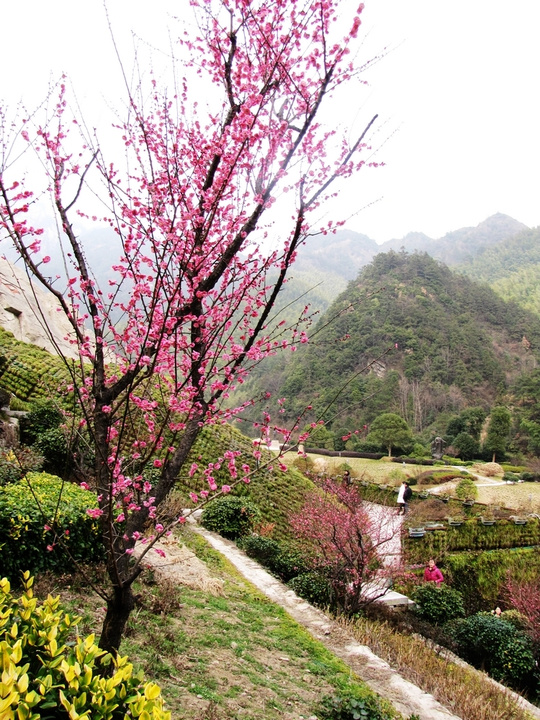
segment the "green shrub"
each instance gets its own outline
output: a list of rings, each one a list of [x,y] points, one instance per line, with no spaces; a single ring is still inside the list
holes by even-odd
[[[133,673],[133,668],[126,657],[113,658],[97,647],[92,634],[86,638],[73,637],[80,618],[70,616],[60,605],[59,598],[48,597],[40,606],[32,593],[32,579],[27,572],[23,577],[24,594],[19,598],[13,598],[8,579],[0,579],[0,605],[2,609],[0,620],[0,638],[2,681],[2,690],[0,700],[0,717],[24,720],[38,720],[42,718],[91,718],[101,720],[124,717],[159,720],[170,720],[170,713],[164,710],[160,689],[155,683],[145,683],[142,675]]]
[[[267,537],[256,535],[249,535],[239,538],[237,544],[249,557],[268,567],[273,559],[278,553],[280,549],[280,543],[273,539]]]
[[[460,481],[456,487],[456,496],[460,499],[464,500],[471,499],[476,499],[478,495],[478,491],[473,481],[469,478],[465,478]]]
[[[516,629],[512,623],[488,613],[479,613],[467,618],[455,621],[449,628],[450,635],[456,644],[459,655],[476,667],[487,671],[494,679],[515,685],[520,683],[535,667],[535,659],[533,653],[531,640],[526,634]]]
[[[45,570],[62,571],[73,566],[73,561],[88,562],[101,559],[103,550],[97,521],[89,516],[85,510],[96,506],[96,495],[74,484],[63,482],[60,478],[44,473],[28,473],[25,479],[0,488],[0,526],[1,574],[9,577],[12,582],[17,581],[22,570],[29,570],[33,573]]]
[[[290,547],[285,543],[280,543],[280,548],[276,555],[271,558],[267,567],[284,582],[288,582],[293,578],[300,574],[310,571],[312,569],[308,561],[303,553],[295,549]]]
[[[415,612],[421,618],[435,624],[442,624],[452,619],[464,616],[463,598],[460,592],[443,584],[439,586],[433,583],[426,583],[417,588],[412,596],[416,604]]]
[[[525,472],[520,473],[520,479],[524,482],[539,482],[540,480],[540,474],[538,473],[525,471]]]
[[[49,472],[62,473],[67,469],[69,460],[69,449],[66,437],[64,432],[59,426],[45,431],[38,436],[33,447],[44,459],[44,469]]]
[[[245,551],[248,556],[260,563],[286,583],[300,574],[308,572],[311,568],[303,553],[291,547],[287,543],[258,535],[249,535],[238,539],[238,546]]]
[[[430,456],[430,452],[425,446],[420,443],[414,443],[413,450],[409,453],[409,457],[422,459]]]
[[[47,431],[58,427],[64,420],[64,416],[62,412],[52,400],[39,400],[32,404],[32,408],[26,417],[21,418],[20,428],[21,430],[21,440],[28,444],[33,444],[38,438],[42,434]]]
[[[233,496],[224,496],[212,501],[204,510],[201,517],[201,524],[207,529],[218,533],[224,537],[234,539],[249,534],[252,530],[254,525],[260,518],[259,510],[253,503],[245,498]]]
[[[505,472],[502,479],[505,482],[511,482],[515,483],[519,481],[520,477],[518,474],[511,472]]]
[[[318,715],[321,720],[391,720],[394,715],[382,709],[377,699],[372,696],[343,692],[339,695],[331,696],[327,696],[323,698],[318,709]]]
[[[332,588],[327,578],[316,571],[303,573],[294,577],[288,582],[288,586],[298,595],[312,604],[322,607],[326,607],[331,604],[332,596]]]

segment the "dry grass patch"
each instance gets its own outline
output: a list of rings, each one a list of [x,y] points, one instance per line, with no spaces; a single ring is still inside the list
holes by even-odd
[[[532,483],[520,483],[513,485],[503,485],[477,486],[478,490],[478,501],[481,503],[498,505],[516,510],[517,512],[532,513],[540,513],[540,483]]]
[[[531,716],[526,712],[518,707],[515,701],[479,671],[450,662],[429,646],[419,636],[401,634],[388,623],[361,618],[354,621],[344,621],[347,630],[360,642],[366,645],[379,656],[385,659],[404,677],[435,697],[441,704],[450,709],[464,720],[530,720]]]

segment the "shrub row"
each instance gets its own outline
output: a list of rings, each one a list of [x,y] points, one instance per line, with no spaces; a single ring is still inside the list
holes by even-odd
[[[283,581],[287,582],[300,575],[310,572],[311,568],[303,555],[286,543],[262,536],[256,535],[250,535],[241,539],[238,543],[239,547],[251,558],[255,560],[268,569]]]
[[[469,550],[473,551],[527,547],[540,545],[540,522],[533,518],[529,519],[526,525],[515,525],[512,521],[500,520],[494,526],[484,526],[476,518],[465,521],[461,527],[449,527],[444,530],[427,531],[423,538],[410,538],[405,532],[402,541],[402,546],[409,563],[423,562],[426,557],[434,556],[441,557],[450,552]]]

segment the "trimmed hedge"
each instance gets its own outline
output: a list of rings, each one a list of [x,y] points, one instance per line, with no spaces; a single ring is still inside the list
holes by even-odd
[[[28,473],[25,479],[0,487],[0,575],[8,577],[12,582],[18,581],[21,571],[29,570],[33,574],[46,570],[63,571],[73,566],[73,561],[86,562],[101,560],[104,554],[97,521],[89,516],[86,511],[97,503],[95,494],[46,473]]]
[[[464,616],[465,612],[464,610],[462,594],[457,590],[445,584],[439,586],[432,582],[427,582],[417,588],[414,593],[412,599],[416,602],[415,612],[419,617],[433,624],[443,624],[452,619]]]
[[[404,532],[402,539],[402,547],[409,563],[424,562],[427,557],[441,557],[451,552],[470,550],[475,551],[540,546],[540,521],[535,518],[529,518],[526,525],[516,525],[510,520],[498,520],[494,526],[483,526],[476,517],[465,521],[461,527],[448,527],[444,530],[427,531],[423,538],[411,538]]]
[[[218,533],[224,537],[233,540],[249,534],[253,529],[253,525],[260,517],[260,512],[254,504],[245,498],[234,496],[223,496],[211,501],[204,510],[201,517],[201,525],[207,529]]]
[[[299,575],[312,570],[309,561],[305,558],[304,554],[284,541],[278,541],[271,538],[255,535],[250,535],[239,538],[237,544],[251,558],[260,563],[283,581],[287,582]]]

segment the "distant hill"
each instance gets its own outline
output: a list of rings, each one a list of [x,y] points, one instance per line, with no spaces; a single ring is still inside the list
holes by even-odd
[[[457,274],[424,253],[391,252],[376,257],[332,304],[320,321],[312,343],[299,349],[282,373],[261,379],[279,394],[287,398],[285,415],[290,421],[311,405],[314,409],[304,416],[306,421],[322,417],[330,423],[350,430],[361,428],[381,412],[399,411],[419,433],[436,420],[440,414],[456,412],[474,404],[489,409],[502,391],[523,372],[533,369],[540,358],[540,318],[511,303],[506,303],[489,288]]]
[[[332,300],[345,289],[347,282],[355,278],[360,270],[371,262],[378,253],[391,251],[424,252],[450,266],[462,265],[473,261],[491,248],[511,242],[514,238],[528,229],[526,225],[506,215],[499,213],[488,218],[477,226],[463,228],[453,231],[438,239],[433,239],[422,233],[412,232],[400,239],[394,239],[379,245],[368,236],[349,230],[340,230],[333,234],[311,236],[299,251],[298,258],[291,272],[291,278],[280,301],[281,306],[293,302],[295,298],[301,297],[304,305],[307,299],[315,311],[324,311]]]
[[[488,248],[504,241],[505,242],[527,229],[527,226],[504,214],[497,213],[474,227],[468,227],[450,232],[438,240],[434,240],[420,233],[411,233],[400,240],[390,240],[379,247],[380,251],[387,252],[391,250],[399,251],[402,247],[406,252],[419,251],[426,252],[434,258],[452,266],[471,261]]]
[[[483,250],[471,261],[457,267],[460,272],[470,277],[487,283],[504,299],[514,301],[526,309],[540,315],[540,228],[526,230],[511,238]]]

